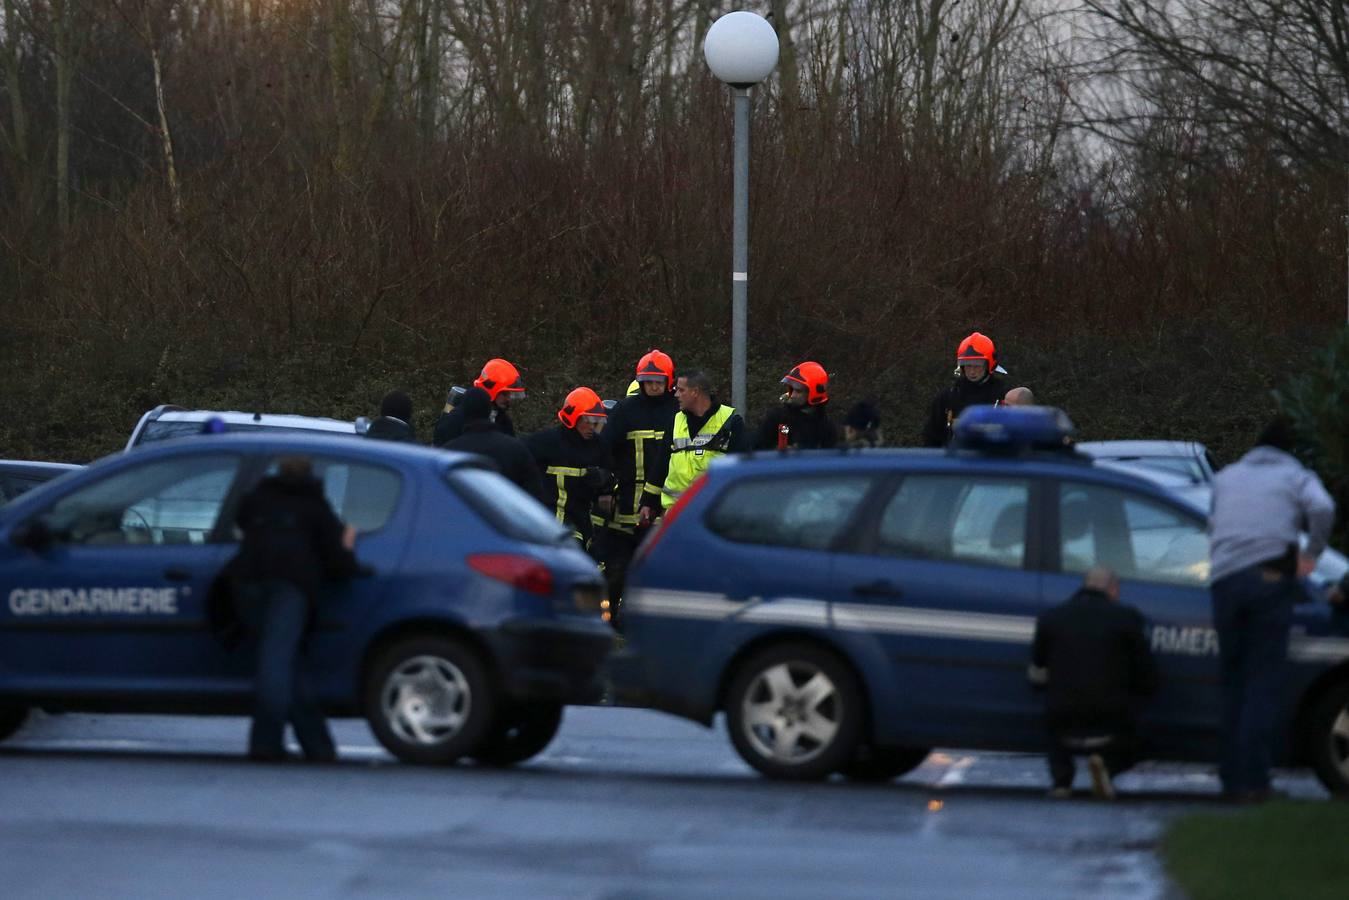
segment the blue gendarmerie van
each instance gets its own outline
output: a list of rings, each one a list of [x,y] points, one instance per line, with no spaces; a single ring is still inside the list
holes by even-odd
[[[680,498],[637,552],[622,605],[626,648],[613,661],[616,697],[709,724],[723,711],[734,746],[748,763],[770,777],[809,779],[840,773],[860,779],[888,779],[915,768],[933,746],[1036,752],[1044,748],[1043,701],[1025,677],[1036,616],[1074,593],[1089,567],[1107,565],[1121,576],[1121,600],[1141,610],[1163,683],[1141,716],[1144,755],[1156,759],[1217,761],[1219,734],[1219,647],[1210,612],[1207,512],[1151,481],[1098,464],[1072,448],[1072,423],[1054,409],[974,407],[957,421],[955,445],[946,450],[881,450],[768,453],[720,460]],[[1349,615],[1312,596],[1297,608],[1289,649],[1290,675],[1282,701],[1287,729],[1280,764],[1310,764],[1331,791],[1349,790]]]
[[[520,761],[542,750],[557,731],[564,703],[591,701],[603,690],[598,675],[612,644],[602,577],[592,561],[547,510],[475,457],[395,443],[334,436],[227,434],[180,438],[111,457],[29,492],[0,509],[0,739],[16,731],[30,708],[126,712],[243,713],[251,707],[253,658],[247,634],[237,634],[216,577],[238,547],[233,514],[241,496],[286,455],[308,456],[338,517],[359,529],[355,553],[373,574],[331,586],[318,609],[306,656],[324,705],[335,715],[364,716],[385,748],[406,762],[443,763],[466,757],[497,765]]]

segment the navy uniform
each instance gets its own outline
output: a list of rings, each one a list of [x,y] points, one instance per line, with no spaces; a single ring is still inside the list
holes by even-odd
[[[613,490],[613,461],[609,446],[598,437],[608,413],[597,394],[589,388],[581,387],[572,391],[558,414],[561,424],[528,436],[523,440],[534,459],[543,481],[540,499],[573,534],[587,552],[599,559],[600,548],[595,541],[595,523],[599,518],[596,501]]]
[[[628,564],[641,538],[640,508],[644,506],[660,509],[660,491],[663,484],[670,436],[678,404],[671,390],[674,380],[674,366],[670,357],[658,350],[652,350],[639,361],[634,384],[638,389],[630,392],[610,413],[602,438],[612,449],[617,488],[614,506],[605,524],[605,569],[611,602],[618,604]],[[646,395],[641,386],[643,382],[659,383],[664,390],[657,396]]]

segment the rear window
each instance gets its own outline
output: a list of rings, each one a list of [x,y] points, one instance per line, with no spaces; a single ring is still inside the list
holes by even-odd
[[[871,476],[821,476],[757,479],[738,483],[728,489],[708,518],[708,526],[716,534],[736,542],[794,548],[826,550],[840,534],[871,487]]]
[[[157,420],[148,423],[137,438],[136,445],[201,434],[205,423],[200,422],[167,421]],[[225,429],[227,433],[264,432],[271,434],[299,433],[304,434],[342,434],[346,433],[321,429],[299,428],[251,423],[243,424],[226,424]],[[351,433],[355,434],[354,424]]]
[[[554,546],[568,540],[571,535],[570,529],[564,526],[538,501],[499,473],[481,468],[455,468],[448,473],[447,480],[468,505],[502,535],[530,543]]]

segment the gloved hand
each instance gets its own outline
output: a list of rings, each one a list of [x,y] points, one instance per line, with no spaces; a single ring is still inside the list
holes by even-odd
[[[586,467],[583,482],[587,487],[600,492],[608,491],[614,483],[614,475],[609,469],[596,466]]]

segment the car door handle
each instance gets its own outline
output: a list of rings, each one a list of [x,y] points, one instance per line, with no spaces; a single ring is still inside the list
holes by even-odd
[[[862,596],[897,598],[903,596],[903,590],[892,582],[885,580],[878,580],[856,585],[852,589],[853,593]]]
[[[171,581],[179,582],[188,581],[192,575],[187,570],[175,568],[165,569],[164,577]]]

